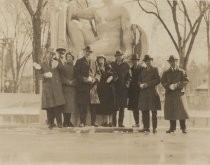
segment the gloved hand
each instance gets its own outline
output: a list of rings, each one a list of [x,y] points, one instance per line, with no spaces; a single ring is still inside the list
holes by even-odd
[[[106,82],[106,83],[110,83],[113,79],[113,76],[109,76]]]
[[[52,73],[50,72],[46,72],[45,74],[44,72],[44,77],[47,78],[52,78]]]

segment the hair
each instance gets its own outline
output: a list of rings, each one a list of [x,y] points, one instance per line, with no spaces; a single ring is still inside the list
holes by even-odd
[[[65,56],[66,59],[68,55],[72,56],[72,57],[74,61],[74,57],[71,52],[67,52]]]

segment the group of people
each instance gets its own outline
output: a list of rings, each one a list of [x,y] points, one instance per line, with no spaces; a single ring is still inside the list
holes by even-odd
[[[152,129],[153,133],[157,133],[157,111],[162,109],[159,95],[157,89],[157,85],[161,83],[165,90],[165,98],[164,113],[165,119],[170,121],[170,128],[165,133],[173,133],[176,129],[176,120],[180,120],[180,127],[183,133],[187,133],[185,121],[188,117],[187,111],[187,105],[185,95],[185,87],[189,80],[184,70],[180,69],[177,64],[178,59],[171,55],[168,60],[170,68],[163,73],[161,78],[157,68],[152,65],[153,58],[149,55],[145,55],[143,59],[146,67],[140,65],[138,56],[134,54],[131,59],[131,66],[125,60],[121,50],[117,50],[114,56],[115,61],[107,61],[106,57],[102,55],[98,55],[95,61],[91,57],[92,51],[90,46],[86,46],[83,50],[83,57],[78,59],[74,65],[74,56],[71,51],[68,51],[64,48],[58,48],[55,52],[49,49],[41,65],[35,65],[35,68],[40,70],[40,74],[43,75],[42,109],[47,110],[47,119],[50,130],[55,126],[54,119],[56,119],[58,128],[77,126],[71,122],[72,118],[71,116],[78,112],[80,119],[79,127],[84,127],[88,124],[86,123],[88,109],[90,113],[91,126],[97,127],[98,125],[114,127],[124,127],[123,123],[124,117],[124,109],[132,110],[135,122],[134,127],[139,127],[140,111],[142,112],[142,117],[143,129],[139,132],[150,132],[150,111],[152,115]],[[102,116],[100,123],[96,123],[96,118],[97,114]],[[117,120],[117,112],[120,113]],[[62,113],[63,115],[63,123],[62,120]]]

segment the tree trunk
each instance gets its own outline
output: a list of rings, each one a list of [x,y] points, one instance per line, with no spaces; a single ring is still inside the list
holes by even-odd
[[[41,51],[41,18],[39,16],[35,15],[32,20],[33,26],[33,50],[32,57],[34,62],[39,63],[40,63],[41,59],[40,61]],[[33,71],[34,73],[34,80],[35,94],[39,94],[40,92],[40,91],[39,74],[37,70],[34,69]]]
[[[188,69],[185,67],[187,67],[186,63],[185,60],[186,62],[185,55],[185,49],[184,48],[180,48],[179,52],[179,56],[180,60],[179,61],[179,67],[185,70]]]
[[[206,22],[206,25],[207,29],[206,27],[207,33],[207,39],[208,53],[208,87],[209,97],[210,95],[210,22]]]

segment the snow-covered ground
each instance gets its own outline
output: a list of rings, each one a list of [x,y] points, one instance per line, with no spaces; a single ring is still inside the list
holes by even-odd
[[[0,165],[48,165],[91,164],[91,165],[96,164],[124,164],[157,164],[161,165],[166,164],[174,164],[205,165],[210,164],[210,145],[209,141],[210,137],[210,129],[193,129],[186,135],[184,135],[178,131],[173,135],[165,133],[165,129],[160,129],[156,135],[151,134],[147,135],[139,133],[72,133],[67,129],[62,130],[58,129],[48,130],[47,128],[37,127],[26,127],[25,128],[15,127],[8,128],[4,127],[0,127]]]

